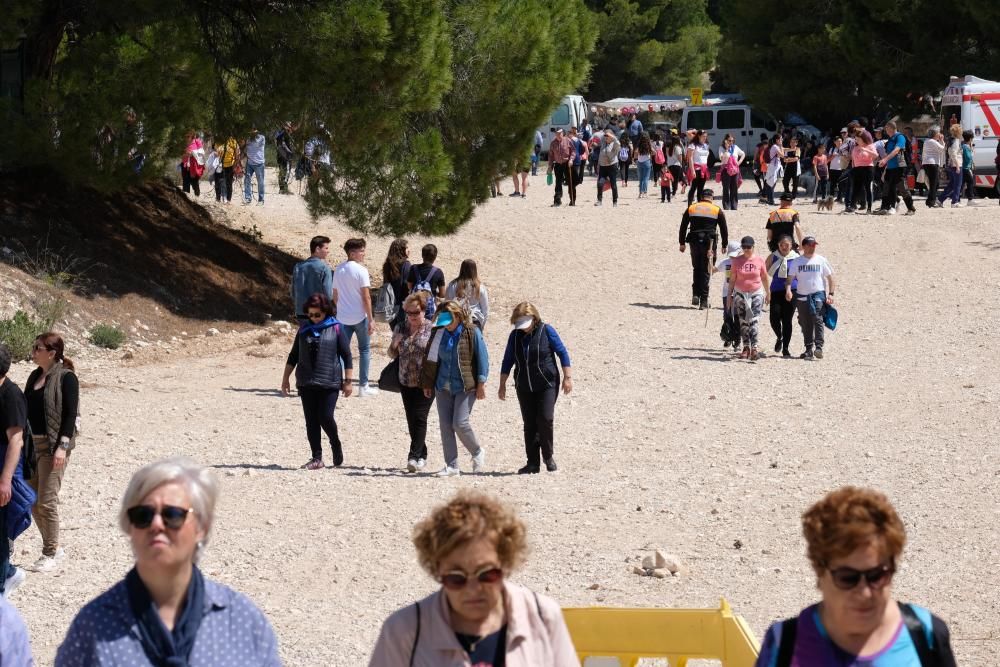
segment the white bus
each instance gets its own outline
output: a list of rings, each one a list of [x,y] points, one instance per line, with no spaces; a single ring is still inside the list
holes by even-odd
[[[542,125],[539,129],[542,135],[543,140],[541,152],[543,160],[547,159],[548,148],[555,135],[556,129],[563,129],[565,134],[568,135],[569,128],[574,126],[580,128],[584,119],[588,118],[588,105],[582,96],[573,94],[563,97],[546,124]]]
[[[942,130],[948,138],[948,128],[955,123],[960,123],[963,129],[974,133],[973,145],[975,154],[974,163],[974,173],[977,187],[988,188],[996,187],[997,171],[995,160],[1000,132],[1000,83],[986,80],[973,76],[952,77],[948,87],[942,92],[941,121]]]

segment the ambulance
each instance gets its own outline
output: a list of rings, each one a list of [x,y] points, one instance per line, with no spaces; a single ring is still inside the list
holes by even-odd
[[[973,76],[952,77],[948,86],[942,93],[941,109],[942,113],[942,130],[948,137],[947,128],[956,123],[960,123],[963,129],[974,132],[974,173],[977,187],[994,189],[997,177],[997,170],[995,162],[1000,131],[1000,83],[986,80]]]

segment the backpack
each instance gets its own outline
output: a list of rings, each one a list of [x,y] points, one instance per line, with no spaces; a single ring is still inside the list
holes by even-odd
[[[374,320],[378,322],[389,322],[393,321],[397,313],[399,307],[396,302],[395,293],[390,283],[384,282],[378,291],[375,303],[373,309]]]
[[[433,319],[436,311],[436,301],[433,289],[430,282],[431,277],[433,277],[435,271],[440,271],[437,267],[432,266],[426,276],[421,276],[419,266],[414,266],[412,270],[416,274],[416,278],[411,294],[421,291],[427,292],[429,295],[425,312],[425,318],[429,320]]]
[[[628,162],[630,157],[630,151],[628,148],[622,147],[619,152],[619,161],[624,162]]]
[[[655,164],[662,165],[665,163],[665,157],[661,146],[657,146],[654,155],[654,160]]]
[[[470,315],[472,322],[481,328],[485,325],[485,317],[479,304],[473,304],[470,295],[466,295],[462,297],[457,297],[457,281],[456,283],[456,300]]]

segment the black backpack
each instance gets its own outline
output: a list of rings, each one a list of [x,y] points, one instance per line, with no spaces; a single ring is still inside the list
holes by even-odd
[[[922,667],[957,667],[950,643],[950,636],[946,625],[939,619],[932,615],[932,634],[934,641],[933,647],[929,646],[925,627],[910,604],[898,603],[903,619],[919,658]],[[775,667],[790,667],[796,641],[798,616],[783,621],[779,648]]]

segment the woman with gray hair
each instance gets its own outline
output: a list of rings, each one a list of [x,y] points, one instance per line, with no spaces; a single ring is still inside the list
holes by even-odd
[[[121,530],[130,537],[135,564],[124,579],[86,605],[75,618],[54,660],[57,667],[82,667],[126,664],[141,667],[193,667],[223,664],[272,667],[281,665],[273,630],[262,612],[245,596],[203,577],[196,563],[210,535],[219,487],[213,475],[206,469],[185,458],[171,458],[148,464],[134,474],[124,495],[118,517]]]
[[[927,137],[923,143],[921,161],[927,184],[927,191],[926,206],[930,208],[939,207],[936,203],[938,192],[940,171],[946,161],[944,138],[939,126],[932,126],[928,132]]]

